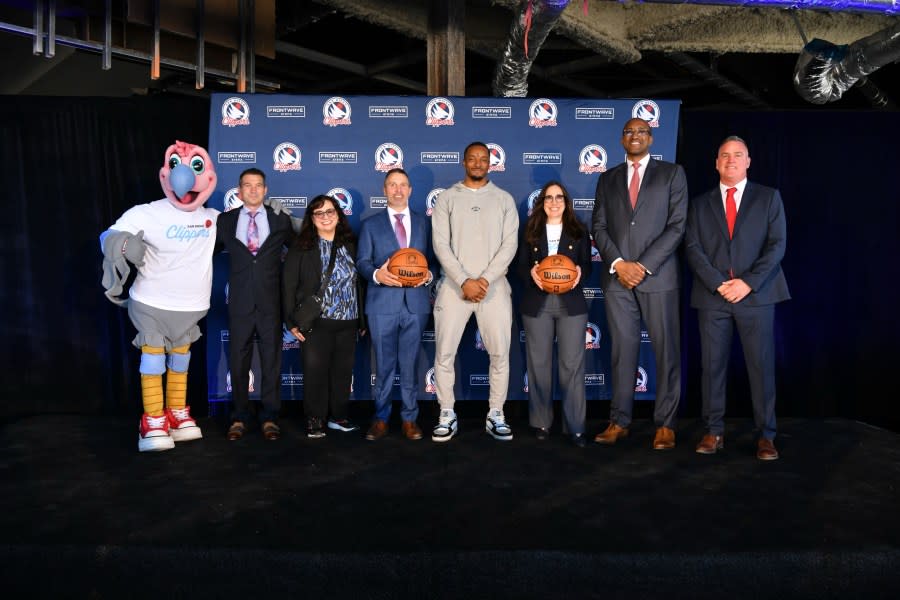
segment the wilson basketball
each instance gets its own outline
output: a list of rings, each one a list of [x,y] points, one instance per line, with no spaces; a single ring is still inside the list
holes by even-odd
[[[428,265],[426,257],[418,250],[414,248],[402,248],[394,253],[390,258],[387,266],[387,270],[401,280],[404,287],[414,287],[428,278]]]
[[[577,275],[576,266],[572,260],[566,256],[557,254],[548,256],[539,263],[537,269],[538,278],[541,282],[541,286],[544,291],[551,294],[562,294],[568,292],[574,287]]]

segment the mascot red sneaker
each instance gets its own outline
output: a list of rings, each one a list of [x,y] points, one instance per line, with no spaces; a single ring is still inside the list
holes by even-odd
[[[144,412],[139,425],[138,448],[140,452],[169,450],[178,442],[200,439],[202,435],[186,403],[190,345],[200,337],[199,322],[209,310],[212,275],[212,256],[215,248],[217,211],[203,206],[217,186],[217,179],[213,163],[205,149],[192,144],[177,141],[166,150],[159,179],[166,198],[128,209],[100,238],[104,259],[103,285],[109,299],[118,305],[127,305],[128,314],[138,333],[133,342],[141,350],[140,373]],[[122,298],[123,286],[135,268],[136,274],[126,298]]]

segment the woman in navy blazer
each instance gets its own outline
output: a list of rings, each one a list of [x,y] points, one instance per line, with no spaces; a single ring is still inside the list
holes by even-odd
[[[530,216],[526,222],[516,261],[517,273],[524,283],[524,291],[520,305],[525,331],[529,386],[529,421],[539,440],[547,439],[553,419],[552,355],[554,337],[558,343],[558,381],[562,391],[563,429],[577,446],[584,447],[585,409],[584,364],[585,336],[588,309],[583,292],[582,279],[591,273],[591,247],[589,233],[576,217],[570,195],[560,182],[551,181],[544,185],[535,202]],[[575,288],[563,294],[555,295],[546,293],[540,288],[536,267],[542,259],[553,254],[567,255],[576,265],[579,274]]]

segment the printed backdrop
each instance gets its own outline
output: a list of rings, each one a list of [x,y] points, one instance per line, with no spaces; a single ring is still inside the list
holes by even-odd
[[[487,144],[491,152],[490,178],[518,201],[522,226],[542,185],[549,180],[563,181],[573,198],[578,216],[589,230],[596,183],[607,169],[625,160],[620,142],[622,126],[630,117],[644,118],[654,129],[652,156],[674,162],[680,102],[672,100],[510,99],[504,98],[369,96],[214,95],[211,101],[209,153],[216,162],[219,188],[207,205],[226,211],[241,203],[236,197],[239,173],[253,166],[266,172],[269,196],[278,199],[297,216],[303,216],[308,199],[322,193],[336,197],[357,233],[362,218],[387,206],[383,191],[384,172],[402,166],[411,177],[411,208],[429,216],[438,193],[463,178],[462,152],[467,144],[477,140]],[[587,399],[609,399],[611,394],[610,355],[599,270],[608,267],[594,249],[594,271],[584,284],[590,309],[585,338]],[[209,390],[210,402],[230,400],[230,375],[228,370],[227,255],[216,256],[212,303],[207,321]],[[457,400],[488,398],[488,358],[473,318],[463,336],[458,353]],[[288,334],[285,338],[281,385],[284,400],[303,399],[302,346]],[[515,314],[508,399],[526,399],[528,386],[523,331],[519,314]],[[355,348],[346,348],[356,355],[351,399],[370,399],[374,378],[368,338],[363,336]],[[650,338],[643,330],[639,367],[635,380],[637,398],[652,400],[656,394],[655,365]],[[420,400],[433,399],[434,330],[431,322],[422,337],[418,373]],[[259,371],[255,356],[251,376],[251,397],[258,397]],[[511,274],[515,308],[521,283]]]

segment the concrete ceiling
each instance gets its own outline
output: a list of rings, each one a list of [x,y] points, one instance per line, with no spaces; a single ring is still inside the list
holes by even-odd
[[[528,96],[577,97],[644,97],[681,99],[686,109],[860,109],[872,107],[866,94],[851,89],[838,101],[819,108],[804,101],[792,88],[793,67],[805,40],[820,38],[836,44],[848,44],[896,24],[896,17],[880,14],[721,6],[572,0],[535,58],[528,80]],[[426,94],[426,66],[427,2],[414,0],[257,0],[256,6],[274,12],[273,54],[255,57],[255,90],[307,94]],[[8,75],[0,85],[0,94],[127,95],[134,93],[203,93],[234,90],[233,63],[218,66],[217,75],[206,75],[203,90],[195,90],[195,74],[184,66],[192,63],[189,55],[175,66],[163,65],[160,79],[150,80],[148,63],[139,55],[116,56],[110,70],[101,70],[98,52],[61,46],[53,58],[32,55],[32,38],[7,28],[0,32],[0,66]],[[466,5],[466,96],[490,96],[494,68],[505,46],[513,16],[521,4],[517,0],[467,0]],[[900,103],[900,67],[895,63],[880,68],[867,79],[894,103]],[[79,3],[59,3],[68,10],[58,15],[57,34],[85,37],[84,14],[72,8]],[[31,28],[35,3],[19,2],[0,8],[0,22]],[[209,43],[206,58],[212,66],[217,58]]]

